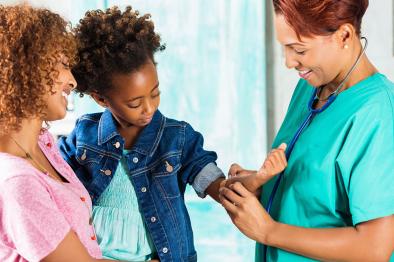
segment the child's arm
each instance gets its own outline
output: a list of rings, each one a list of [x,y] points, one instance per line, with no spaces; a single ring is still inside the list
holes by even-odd
[[[203,146],[204,142],[203,136],[198,132],[193,129],[190,125],[186,123],[184,132],[185,134],[181,159],[182,168],[179,172],[181,178],[184,185],[191,184],[197,193],[199,197],[204,198],[207,194],[217,201],[219,201],[219,188],[220,182],[224,180],[225,176],[222,171],[216,165],[217,156],[215,152],[205,150]]]
[[[222,186],[223,182],[225,182],[226,181],[224,177],[220,177],[222,178],[219,178],[210,184],[207,188],[205,192],[207,194],[211,197],[216,201],[220,203],[219,194],[219,190]]]
[[[256,193],[260,187],[266,183],[272,178],[283,171],[287,165],[286,155],[285,157],[286,144],[281,144],[278,148],[271,151],[264,162],[262,167],[257,171],[244,170],[239,166],[235,164],[234,170],[230,169],[229,174],[236,174],[235,176],[233,175],[228,179],[221,183],[221,187],[225,186],[227,187],[235,182],[239,182],[243,184],[246,189],[251,192]]]

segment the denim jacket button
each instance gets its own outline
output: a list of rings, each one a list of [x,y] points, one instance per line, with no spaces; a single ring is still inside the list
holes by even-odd
[[[81,155],[81,160],[84,160],[82,161],[86,160],[87,156],[86,155],[86,150],[84,150],[82,157]]]
[[[156,222],[156,218],[155,217],[151,217],[151,221],[152,223]]]
[[[165,160],[166,167],[166,171],[170,173],[172,173],[174,169],[173,170],[173,166],[172,166],[166,161]]]
[[[112,174],[111,170],[105,170],[104,173],[105,175],[110,176]]]
[[[141,192],[145,193],[147,191],[146,187],[142,187],[141,190]]]
[[[135,164],[138,163],[139,159],[136,157],[135,156],[132,160],[134,164],[135,162]]]
[[[162,252],[166,254],[168,252],[168,248],[164,247],[162,250]]]
[[[119,143],[118,141],[114,144],[115,148],[119,148],[120,146],[120,141]]]

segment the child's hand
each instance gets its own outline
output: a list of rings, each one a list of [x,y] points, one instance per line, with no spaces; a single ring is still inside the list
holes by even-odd
[[[277,149],[273,149],[268,155],[263,164],[263,165],[257,173],[257,176],[265,183],[271,179],[271,178],[280,173],[287,167],[287,161],[286,157],[285,152],[287,145],[283,142]]]
[[[247,170],[242,168],[239,164],[235,163],[233,163],[230,167],[229,171],[228,172],[228,178],[230,178],[238,176],[242,176],[247,175],[254,174],[258,171],[252,170]]]

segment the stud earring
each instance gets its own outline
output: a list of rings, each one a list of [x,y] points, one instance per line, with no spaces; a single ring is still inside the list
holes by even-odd
[[[344,46],[345,49],[348,49],[349,47],[346,43]]]

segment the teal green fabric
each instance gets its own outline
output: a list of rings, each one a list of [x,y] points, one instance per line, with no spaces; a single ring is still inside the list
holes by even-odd
[[[340,93],[331,106],[314,118],[312,122],[301,135],[288,161],[288,165],[274,201],[271,214],[275,220],[287,224],[309,228],[328,228],[353,226],[366,221],[394,214],[394,84],[383,75],[378,73]],[[304,80],[300,80],[294,93],[284,121],[273,144],[274,148],[283,142],[289,143],[295,132],[308,113],[307,103],[314,89]],[[275,248],[268,248],[267,261],[309,261],[310,259]],[[274,182],[274,179],[263,187],[262,202],[266,207]],[[263,261],[263,246],[257,243],[256,261]]]
[[[102,194],[93,209],[93,221],[96,231],[98,242],[103,253],[104,258],[127,261],[143,261],[150,260],[155,252],[153,243],[143,221],[138,205],[136,194],[133,186],[128,176],[128,167],[123,157],[118,167],[110,184]],[[124,154],[129,153],[125,149]]]

